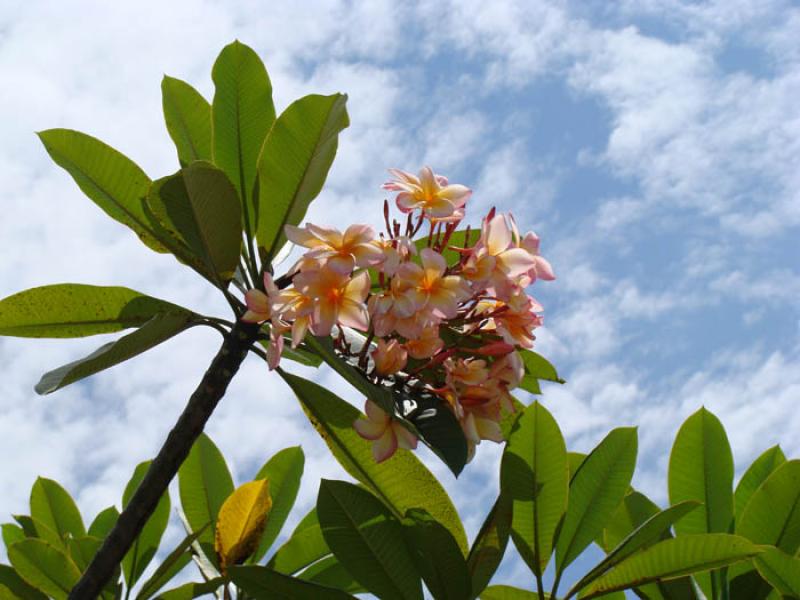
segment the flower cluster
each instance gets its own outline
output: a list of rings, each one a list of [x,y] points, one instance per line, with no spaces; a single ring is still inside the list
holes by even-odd
[[[404,222],[390,219],[389,202],[383,202],[386,231],[379,234],[369,225],[352,225],[344,231],[308,224],[304,227],[286,226],[287,239],[308,250],[282,279],[287,285],[279,286],[266,274],[264,291],[252,290],[246,294],[248,310],[243,320],[270,323],[269,367],[277,366],[286,336],[296,348],[309,330],[314,336],[334,336],[336,351],[355,362],[376,384],[416,386],[436,395],[460,422],[472,456],[481,440],[503,441],[500,423],[503,413],[514,410],[510,391],[518,386],[525,372],[517,348],[532,348],[535,329],[542,324],[541,306],[525,289],[539,279],[555,279],[551,266],[539,253],[539,238],[532,232],[521,237],[512,215],[488,212],[479,230],[459,229],[471,191],[463,185],[454,185],[425,166],[418,175],[391,169],[393,179],[382,187],[396,193],[396,206],[405,216]],[[368,398],[364,417],[353,424],[360,435],[373,442],[373,455],[378,463],[388,458],[399,448],[416,448],[416,439],[403,424]],[[360,347],[354,350],[346,330],[363,332]],[[425,226],[427,235],[418,236]]]

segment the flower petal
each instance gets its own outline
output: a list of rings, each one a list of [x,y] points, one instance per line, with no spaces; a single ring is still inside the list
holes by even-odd
[[[390,458],[397,451],[397,438],[391,428],[387,428],[383,436],[377,440],[373,442],[372,447],[373,456],[376,462],[377,463],[381,463]]]
[[[415,436],[398,422],[392,422],[392,428],[397,438],[398,446],[403,449],[412,450],[416,449],[418,442],[417,436]]]
[[[369,316],[366,307],[363,303],[355,302],[345,297],[339,308],[337,320],[340,325],[366,332],[369,328]]]
[[[362,418],[358,418],[353,424],[353,426],[356,431],[362,438],[372,441],[379,439],[385,433],[386,429],[385,425]]]
[[[497,214],[489,221],[484,226],[484,239],[482,240],[491,255],[497,255],[507,249],[511,243],[513,237],[503,214]]]

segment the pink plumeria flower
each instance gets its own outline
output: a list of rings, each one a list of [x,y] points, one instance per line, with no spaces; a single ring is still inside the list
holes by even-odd
[[[305,228],[286,225],[284,229],[287,237],[291,242],[310,249],[305,256],[311,258],[324,261],[327,267],[340,273],[349,275],[355,267],[367,267],[376,265],[382,262],[385,258],[382,252],[375,244],[375,232],[373,228],[367,225],[354,224],[348,227],[343,234],[338,229],[321,227],[308,223]]]
[[[444,342],[439,335],[439,327],[435,325],[421,328],[421,330],[417,336],[405,336],[409,338],[404,345],[408,351],[409,355],[413,358],[421,360],[422,359],[430,358],[439,352],[444,347]]]
[[[353,425],[357,433],[363,438],[372,442],[372,452],[376,463],[381,463],[388,459],[400,448],[411,450],[417,448],[418,439],[398,422],[394,420],[374,402],[367,400],[365,404],[366,418],[361,417],[355,421]]]
[[[370,353],[375,364],[375,369],[378,374],[382,376],[386,376],[391,375],[400,371],[406,366],[408,355],[407,350],[395,339],[388,341],[380,338],[377,343],[377,348]]]
[[[522,239],[520,243],[520,247],[526,250],[534,259],[534,265],[527,273],[529,281],[527,285],[539,279],[547,281],[551,281],[556,279],[554,272],[550,263],[543,257],[539,253],[540,239],[534,232],[528,232]]]
[[[288,288],[279,292],[273,303],[273,310],[278,311],[284,320],[291,322],[292,347],[296,348],[302,341],[310,327],[315,305],[314,299],[300,292],[294,288]]]
[[[295,276],[293,282],[298,291],[304,295],[314,299],[314,310],[311,322],[311,328],[315,336],[328,336],[335,324],[364,331],[369,328],[369,317],[365,303],[371,284],[368,272],[362,271],[352,278],[326,266],[318,270],[302,272]]]
[[[397,207],[404,213],[408,213],[420,208],[427,217],[441,219],[451,217],[455,212],[463,207],[472,193],[470,189],[465,186],[457,184],[449,184],[446,178],[434,174],[431,168],[426,166],[421,169],[418,177],[410,173],[397,169],[389,169],[390,174],[396,178],[383,185],[383,189],[399,192],[396,201]]]
[[[461,276],[444,276],[447,266],[443,256],[430,248],[424,248],[420,254],[422,266],[412,263],[405,263],[399,267],[395,276],[399,283],[405,290],[406,297],[410,300],[414,312],[424,309],[432,313],[439,318],[453,318],[457,315],[459,302],[467,299],[471,294],[468,284]]]
[[[256,289],[248,290],[245,295],[247,310],[241,318],[242,321],[259,324],[271,320],[270,331],[270,343],[267,348],[267,362],[270,370],[274,370],[278,366],[284,346],[283,334],[288,331],[288,327],[280,321],[279,316],[273,305],[274,299],[281,293],[269,273],[264,273],[263,281],[266,292]]]

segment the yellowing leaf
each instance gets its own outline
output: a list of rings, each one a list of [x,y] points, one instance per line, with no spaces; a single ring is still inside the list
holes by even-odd
[[[224,575],[228,566],[240,563],[255,551],[263,533],[272,504],[269,488],[268,480],[264,479],[244,484],[235,490],[225,501],[220,509],[217,520],[215,540],[215,548],[221,569]]]

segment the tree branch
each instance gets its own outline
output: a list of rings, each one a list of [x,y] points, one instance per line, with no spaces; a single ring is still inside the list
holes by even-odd
[[[237,322],[231,331],[227,334],[221,347],[186,406],[128,505],[121,513],[116,523],[80,580],[69,594],[69,600],[83,600],[96,598],[107,584],[117,566],[130,548],[189,452],[247,354],[249,348],[258,335],[259,325]]]

